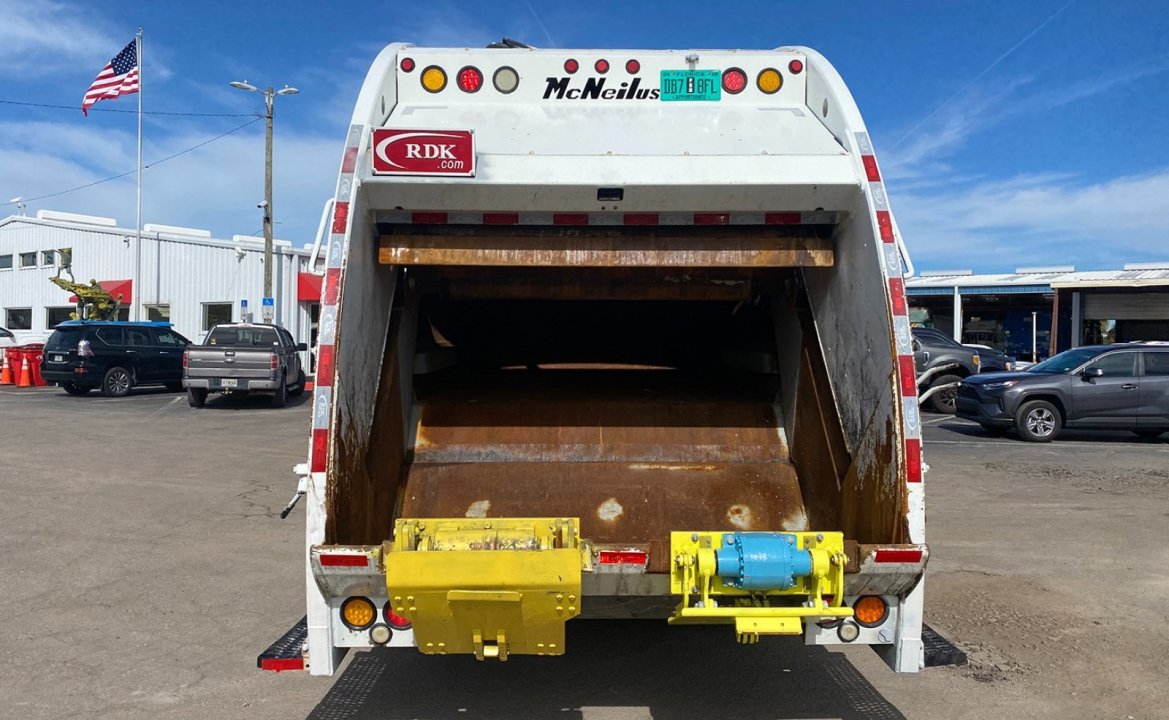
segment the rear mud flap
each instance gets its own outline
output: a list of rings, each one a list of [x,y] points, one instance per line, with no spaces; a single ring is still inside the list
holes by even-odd
[[[395,613],[412,621],[418,650],[426,654],[474,654],[478,660],[495,659],[505,661],[513,654],[556,655],[564,654],[566,621],[580,614],[581,575],[590,562],[591,555],[577,537],[578,520],[572,519],[453,519],[397,520],[393,541],[383,548],[388,594]]]

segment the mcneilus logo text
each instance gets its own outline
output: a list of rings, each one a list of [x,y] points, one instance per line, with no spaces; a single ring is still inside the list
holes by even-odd
[[[606,78],[588,78],[582,87],[570,87],[571,78],[548,77],[543,99],[596,100],[622,100],[626,99],[647,100],[660,100],[660,88],[640,88],[641,78],[635,76],[631,82],[621,82],[619,86],[606,87]]]

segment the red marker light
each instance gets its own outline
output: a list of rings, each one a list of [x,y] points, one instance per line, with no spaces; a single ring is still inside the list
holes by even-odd
[[[477,68],[470,66],[466,66],[459,71],[457,75],[457,83],[461,90],[468,93],[475,93],[483,86],[483,75]]]
[[[401,70],[405,72],[412,72],[415,68],[415,61],[411,58],[405,58],[401,60],[400,66]]]
[[[564,64],[564,70],[569,74],[573,74],[577,72],[579,68],[579,64],[577,60],[573,59],[567,59]]]
[[[399,615],[392,610],[391,602],[386,602],[383,608],[385,622],[394,629],[402,630],[410,628],[412,624],[410,620],[404,617]]]
[[[610,67],[608,61],[604,59],[600,59],[596,61],[594,66],[595,70],[598,74],[603,74],[607,73]]]
[[[648,558],[648,554],[643,551],[601,551],[598,555],[598,563],[603,564],[630,565],[646,565]]]
[[[369,564],[368,556],[361,554],[335,554],[323,553],[319,555],[320,565],[324,567],[367,567]]]
[[[804,66],[801,60],[796,59],[789,62],[789,71],[793,74],[798,74],[802,72]]]
[[[632,74],[637,74],[640,70],[640,63],[635,59],[631,59],[627,61],[625,66],[627,73]]]
[[[747,81],[746,75],[740,68],[731,68],[723,72],[722,81],[722,86],[723,90],[731,94],[738,94],[746,87]]]

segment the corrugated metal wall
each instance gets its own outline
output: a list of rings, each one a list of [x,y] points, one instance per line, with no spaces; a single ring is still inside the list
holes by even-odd
[[[170,320],[178,331],[196,342],[202,340],[205,303],[231,303],[234,320],[241,320],[241,300],[246,299],[255,320],[260,321],[263,286],[263,243],[260,237],[245,243],[144,233],[141,243],[141,278],[133,290],[133,301],[142,305],[170,305]],[[135,234],[97,226],[90,227],[14,217],[0,223],[0,256],[12,255],[12,269],[0,269],[0,326],[6,323],[10,308],[32,308],[31,329],[13,331],[22,342],[42,341],[50,332],[45,308],[70,307],[69,294],[49,282],[57,269],[42,263],[42,251],[72,248],[72,269],[76,282],[132,279],[135,271]],[[289,329],[298,341],[309,342],[309,304],[296,301],[296,277],[307,261],[307,252],[277,245],[273,281],[276,304],[275,321]],[[20,254],[36,251],[37,267],[21,267]],[[142,308],[141,319],[147,319],[147,312]]]

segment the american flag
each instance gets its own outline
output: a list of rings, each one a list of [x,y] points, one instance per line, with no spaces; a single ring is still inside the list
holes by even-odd
[[[140,85],[138,61],[136,50],[136,41],[132,41],[108,63],[98,74],[85,93],[82,108],[83,114],[87,116],[89,108],[100,100],[117,98],[121,95],[139,92]]]

